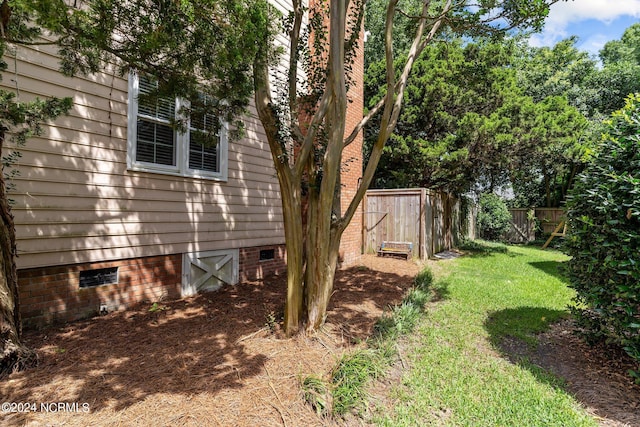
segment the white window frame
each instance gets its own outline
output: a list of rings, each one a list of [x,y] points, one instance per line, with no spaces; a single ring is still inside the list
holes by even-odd
[[[188,123],[184,133],[174,129],[175,147],[175,166],[136,161],[137,137],[138,100],[139,88],[139,78],[137,73],[131,72],[128,79],[128,118],[127,141],[127,166],[128,170],[206,179],[221,181],[228,181],[228,124],[223,121],[219,132],[218,153],[219,172],[189,169],[189,127]],[[185,101],[176,98],[176,113],[183,106]]]

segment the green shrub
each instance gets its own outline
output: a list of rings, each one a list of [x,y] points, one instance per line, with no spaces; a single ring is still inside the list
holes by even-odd
[[[576,290],[577,308],[573,309],[579,323],[591,340],[602,340],[622,346],[631,357],[640,361],[640,150],[640,94],[628,97],[625,108],[612,114],[598,154],[593,161],[579,177],[568,199],[567,210],[569,229],[566,241],[567,253],[573,257],[568,264],[571,287]],[[640,381],[638,372],[632,374]]]
[[[486,193],[480,196],[479,205],[479,209],[477,219],[478,230],[482,238],[493,241],[500,240],[501,236],[509,230],[512,217],[511,216],[504,201],[498,196],[492,193]]]

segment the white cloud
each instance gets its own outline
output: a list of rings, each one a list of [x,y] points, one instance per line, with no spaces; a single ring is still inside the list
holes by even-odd
[[[567,28],[586,20],[596,20],[608,24],[620,17],[631,17],[640,18],[640,0],[570,0],[557,2],[552,6],[543,31],[530,37],[529,44],[534,47],[551,46],[560,40],[571,36]],[[600,34],[592,34],[586,37],[582,33],[581,48],[594,53],[601,49],[608,40],[606,35]]]
[[[588,19],[594,19],[606,22],[612,21],[621,16],[628,15],[640,17],[640,0],[570,0],[556,3],[551,6],[551,10],[547,21],[547,25],[558,27],[565,27],[570,23]]]

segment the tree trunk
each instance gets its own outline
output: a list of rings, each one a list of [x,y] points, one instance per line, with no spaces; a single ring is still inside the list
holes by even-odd
[[[333,289],[333,283],[339,255],[340,235],[339,230],[331,225],[331,205],[324,205],[319,201],[320,197],[317,193],[310,195],[308,218],[308,233],[306,241],[305,303],[306,315],[306,327],[307,331],[317,330],[325,321],[327,308]]]
[[[17,281],[17,271],[15,262],[16,250],[14,221],[7,198],[5,182],[3,172],[0,170],[0,248],[1,252],[0,259],[0,376],[19,370],[32,365],[37,361],[35,353],[24,346],[20,340],[21,330],[21,325],[19,309],[19,299]],[[4,131],[0,135],[0,152],[4,141]]]
[[[295,334],[298,330],[302,319],[303,309],[303,270],[304,266],[303,251],[303,245],[304,239],[301,214],[301,203],[299,187],[287,186],[281,182],[280,185],[282,194],[285,237],[285,242],[287,261],[287,296],[285,304],[284,323],[284,328],[288,336]]]
[[[314,172],[311,178],[315,185],[310,186],[308,218],[308,230],[306,252],[307,260],[305,280],[306,330],[311,331],[317,330],[325,321],[328,304],[333,288],[333,282],[339,254],[339,247],[342,230],[337,224],[342,214],[340,206],[340,175],[345,133],[347,101],[347,95],[344,66],[345,62],[344,40],[347,6],[346,0],[331,0],[329,23],[329,46],[327,68],[327,80],[326,89],[331,95],[325,120],[327,132],[326,150],[323,157],[321,173]]]
[[[551,207],[551,203],[550,184],[550,178],[546,167],[545,167],[543,172],[545,185],[545,189],[546,207]]]

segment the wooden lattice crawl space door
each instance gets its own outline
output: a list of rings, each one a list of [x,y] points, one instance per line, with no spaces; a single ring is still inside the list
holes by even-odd
[[[219,289],[226,284],[235,285],[238,281],[239,254],[237,250],[225,250],[191,253],[184,254],[183,261],[183,271],[182,296],[188,296],[205,291],[214,291]]]

